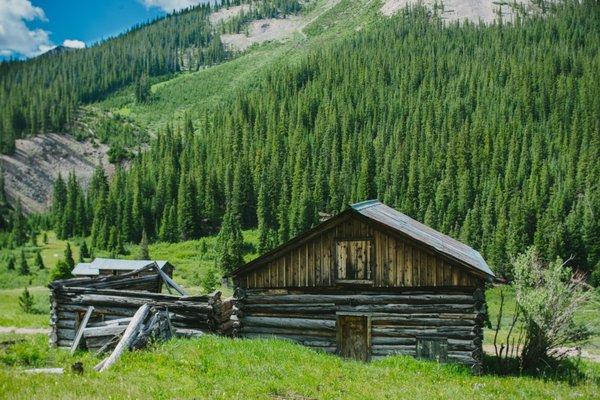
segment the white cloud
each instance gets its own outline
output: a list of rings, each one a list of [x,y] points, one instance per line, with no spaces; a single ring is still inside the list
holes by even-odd
[[[85,48],[86,46],[84,42],[79,40],[66,39],[65,41],[64,39],[63,46],[65,47],[79,49]]]
[[[0,0],[0,54],[5,55],[10,55],[15,53],[27,56],[35,56],[51,49],[54,47],[49,37],[49,32],[42,29],[38,29],[30,30],[24,21],[31,21],[36,20],[47,21],[44,12],[41,8],[33,6],[29,0]]]
[[[166,12],[170,12],[183,9],[203,3],[208,3],[210,0],[140,0],[147,8],[154,7],[160,8]]]

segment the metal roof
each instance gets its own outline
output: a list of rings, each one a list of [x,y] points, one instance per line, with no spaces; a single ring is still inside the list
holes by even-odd
[[[154,261],[150,260],[134,260],[116,259],[96,258],[90,263],[80,263],[76,265],[72,272],[73,275],[99,275],[100,270],[134,271],[149,265],[155,261],[161,270],[169,262],[165,260],[158,260]]]
[[[377,200],[370,200],[350,205],[353,210],[368,218],[386,226],[404,235],[408,236],[433,248],[439,252],[458,260],[483,272],[491,277],[495,276],[479,252],[468,246],[417,221]]]

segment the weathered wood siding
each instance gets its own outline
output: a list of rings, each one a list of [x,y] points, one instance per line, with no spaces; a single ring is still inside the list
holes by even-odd
[[[345,264],[350,257],[354,258],[354,263],[367,272],[363,279],[372,280],[372,287],[446,287],[450,286],[479,287],[482,283],[482,278],[470,272],[463,267],[410,240],[387,233],[355,217],[351,217],[336,226],[322,232],[296,247],[288,250],[265,265],[239,276],[239,285],[244,288],[289,288],[335,286],[338,279],[344,279]],[[339,248],[345,249],[340,255]]]
[[[476,369],[481,365],[482,351],[482,337],[484,317],[484,301],[481,289],[469,290],[442,290],[388,289],[371,292],[334,289],[322,290],[280,290],[240,289],[237,293],[237,308],[234,312],[239,322],[236,334],[246,338],[275,337],[291,340],[318,350],[333,353],[339,351],[336,339],[338,313],[355,313],[369,316],[371,325],[370,340],[370,357],[374,359],[393,354],[417,355],[417,339],[422,338],[443,338],[447,347],[447,361],[471,365]]]

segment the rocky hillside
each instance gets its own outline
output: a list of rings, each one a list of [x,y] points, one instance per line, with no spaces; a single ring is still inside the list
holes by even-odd
[[[114,168],[108,161],[107,152],[107,146],[90,141],[80,142],[68,134],[48,133],[31,138],[16,140],[17,150],[13,156],[1,155],[2,166],[5,174],[5,190],[10,201],[14,202],[17,198],[21,199],[24,211],[28,213],[42,212],[50,203],[53,183],[59,173],[66,175],[73,170],[85,187],[96,166],[102,163],[110,174]]]
[[[289,62],[303,52],[346,34],[362,29],[365,25],[397,13],[404,7],[416,4],[413,0],[356,1],[330,0],[310,0],[303,3],[303,10],[299,13],[278,18],[260,18],[245,22],[245,28],[236,33],[223,33],[219,38],[228,50],[244,52],[244,56],[202,69],[197,64],[199,47],[189,48],[179,54],[181,72],[172,78],[153,86],[153,101],[142,104],[136,103],[132,88],[121,89],[107,96],[97,107],[110,115],[114,114],[131,118],[148,132],[153,133],[161,126],[188,113],[193,113],[215,100],[224,101],[228,93],[236,93],[251,85],[254,80],[277,63]],[[106,154],[108,146],[76,141],[71,135],[52,133],[16,141],[17,152],[13,155],[1,157],[6,177],[6,189],[10,201],[20,197],[27,212],[41,212],[49,203],[52,183],[59,172],[65,175],[74,170],[84,185],[95,167],[100,161],[110,169]],[[531,2],[506,3],[489,0],[447,0],[441,8],[436,2],[427,0],[421,4],[437,10],[446,21],[463,20],[493,22],[500,13],[505,20],[512,20],[516,9],[531,10]],[[245,4],[222,9],[212,13],[209,19],[214,29],[242,16],[251,9]],[[87,123],[84,130],[94,136],[95,127],[93,123]],[[268,46],[260,45],[268,42],[279,46]]]

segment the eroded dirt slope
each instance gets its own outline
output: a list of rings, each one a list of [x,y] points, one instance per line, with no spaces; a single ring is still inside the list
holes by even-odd
[[[14,155],[10,156],[2,155],[1,160],[5,176],[5,189],[11,204],[19,197],[25,212],[30,213],[44,211],[50,203],[53,183],[60,172],[65,177],[73,170],[82,184],[87,186],[96,166],[101,163],[110,174],[114,170],[113,166],[108,161],[107,154],[108,147],[99,143],[95,145],[88,141],[84,142],[79,142],[69,135],[63,134],[49,133],[26,139],[17,140],[16,145],[17,149]]]

